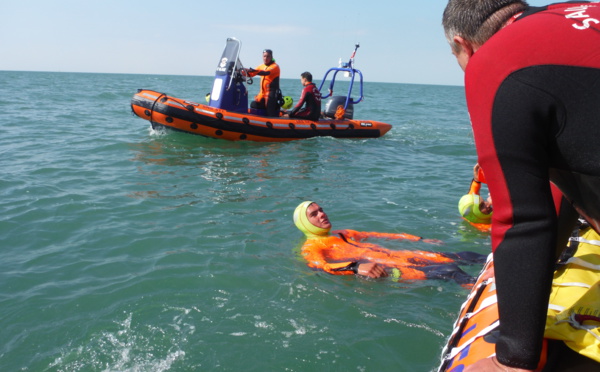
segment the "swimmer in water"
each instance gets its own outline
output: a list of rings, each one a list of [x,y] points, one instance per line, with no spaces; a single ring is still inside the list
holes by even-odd
[[[418,241],[433,244],[442,244],[439,240],[427,239],[404,233],[390,233],[364,232],[346,229],[331,231],[332,226],[327,215],[317,203],[310,201],[304,201],[296,209],[293,216],[294,223],[305,235],[307,239],[301,249],[302,255],[307,261],[308,266],[335,275],[359,275],[371,278],[387,277],[391,273],[399,278],[406,280],[439,279],[451,279],[462,285],[469,285],[475,282],[475,278],[471,276],[458,267],[457,262],[468,264],[484,263],[487,256],[473,252],[445,253],[424,251],[394,250],[387,249],[375,244],[362,242],[366,238],[396,239]]]
[[[473,180],[472,180],[469,192],[460,198],[458,205],[459,212],[462,217],[472,225],[480,230],[489,232],[491,229],[491,223],[493,212],[493,206],[491,196],[484,200],[480,195],[481,183],[486,183],[484,174],[478,163],[474,166],[473,173]]]

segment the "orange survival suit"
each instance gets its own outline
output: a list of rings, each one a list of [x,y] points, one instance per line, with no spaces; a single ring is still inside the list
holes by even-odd
[[[365,262],[373,262],[391,269],[396,268],[400,273],[400,278],[408,280],[435,279],[452,279],[461,284],[467,284],[474,283],[475,279],[459,268],[456,262],[473,263],[484,263],[487,256],[472,252],[446,253],[422,251],[394,250],[387,249],[378,245],[360,241],[368,238],[403,239],[414,241],[423,240],[420,237],[404,233],[391,233],[363,232],[352,230],[336,230],[331,233],[327,230],[319,228],[309,223],[305,213],[312,202],[307,201],[300,204],[294,214],[294,222],[299,229],[304,232],[307,238],[301,249],[301,254],[307,261],[308,266],[315,269],[319,269],[334,275],[351,275],[357,273],[358,264]]]
[[[277,94],[280,89],[280,68],[274,60],[269,64],[262,64],[256,67],[256,69],[249,69],[247,73],[251,78],[257,75],[261,76],[261,83],[259,92],[254,99],[259,105],[257,108],[266,108],[268,116],[279,116],[279,111],[280,107],[277,101]]]

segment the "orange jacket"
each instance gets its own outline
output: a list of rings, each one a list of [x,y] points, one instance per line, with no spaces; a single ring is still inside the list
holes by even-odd
[[[360,242],[367,238],[402,239],[414,241],[422,240],[420,237],[408,234],[400,234],[369,232],[362,232],[351,230],[336,230],[329,236],[307,239],[302,248],[302,255],[307,261],[309,267],[322,270],[335,275],[348,275],[355,274],[353,267],[360,262],[373,262],[389,268],[397,268],[401,273],[402,278],[411,280],[420,279],[426,279],[425,274],[417,268],[421,267],[453,262],[455,261],[439,253],[423,251],[409,251],[405,250],[399,251],[387,249],[372,243]]]
[[[248,74],[251,78],[257,75],[261,76],[261,84],[259,93],[255,97],[255,101],[260,101],[263,99],[267,100],[270,94],[275,94],[279,86],[280,69],[277,63],[273,62],[268,65],[262,64],[253,71],[249,71]],[[261,71],[262,72],[269,72],[268,75],[260,75]]]

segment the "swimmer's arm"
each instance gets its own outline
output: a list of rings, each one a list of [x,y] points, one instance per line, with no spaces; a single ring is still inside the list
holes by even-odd
[[[364,239],[371,238],[390,239],[416,241],[422,241],[426,243],[439,245],[443,243],[442,241],[435,239],[424,239],[423,237],[417,236],[411,234],[403,233],[390,233],[368,232],[354,232],[358,234],[351,236],[353,239],[359,241]]]
[[[388,277],[388,273],[386,272],[384,267],[376,263],[368,262],[358,264],[357,269],[357,274],[368,277],[373,278]]]
[[[324,263],[323,270],[331,274],[336,275],[352,275],[358,273],[359,262],[344,262],[340,263]]]
[[[376,263],[368,262],[353,262],[349,263],[328,264],[329,267],[332,268],[333,273],[339,275],[350,274],[350,273],[368,277],[373,278],[387,277],[388,275],[383,266]],[[339,265],[341,266],[337,269],[332,267],[336,266]]]
[[[481,182],[477,181],[478,180],[473,179],[471,183],[470,188],[468,194],[480,195],[481,186]]]
[[[420,237],[414,236],[407,234],[399,234],[383,233],[373,232],[359,231],[347,229],[342,230],[336,230],[332,232],[333,234],[342,235],[346,238],[351,239],[358,242],[370,238],[395,239],[408,239],[416,241],[421,239]]]
[[[358,267],[358,261],[332,262],[328,262],[324,253],[327,247],[322,246],[320,240],[309,240],[304,244],[302,251],[302,256],[306,259],[308,266],[314,269],[322,270],[330,274],[337,275],[352,275],[357,273]]]

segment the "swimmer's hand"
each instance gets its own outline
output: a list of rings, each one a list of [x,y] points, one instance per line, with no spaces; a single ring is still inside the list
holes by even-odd
[[[373,278],[387,277],[388,275],[382,266],[375,263],[362,263],[358,265],[357,274]]]

